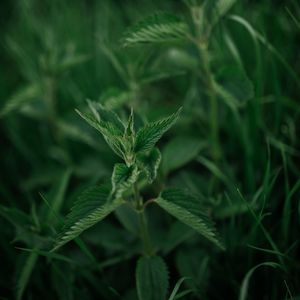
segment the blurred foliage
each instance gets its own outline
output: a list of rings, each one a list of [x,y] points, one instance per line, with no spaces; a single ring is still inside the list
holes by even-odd
[[[87,98],[114,110],[124,119],[133,107],[137,125],[160,118],[183,106],[180,119],[159,143],[162,154],[162,162],[156,182],[141,191],[146,199],[156,198],[162,187],[186,188],[200,196],[201,204],[215,220],[227,250],[222,252],[154,205],[149,205],[148,222],[156,250],[166,261],[170,271],[168,296],[174,300],[182,291],[184,299],[294,299],[300,298],[299,223],[300,214],[299,123],[300,55],[300,4],[295,0],[277,1],[211,1],[191,0],[181,1],[109,0],[63,1],[13,0],[0,3],[0,81],[0,199],[1,256],[0,299],[138,299],[135,284],[135,266],[142,251],[138,236],[135,216],[123,206],[112,215],[57,252],[50,252],[54,238],[76,198],[86,187],[108,181],[115,163],[121,162],[119,157],[111,152],[103,139],[74,112],[76,108],[84,111]],[[138,295],[143,294],[140,281]],[[145,259],[140,264],[149,264]]]

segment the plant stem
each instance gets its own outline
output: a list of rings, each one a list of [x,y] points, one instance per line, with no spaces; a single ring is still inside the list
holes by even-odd
[[[214,85],[214,81],[210,67],[209,60],[209,54],[206,45],[197,44],[202,60],[203,65],[204,77],[206,80],[206,84],[207,88],[210,107],[209,117],[210,127],[211,152],[213,161],[216,163],[219,161],[221,155],[219,141],[219,135],[218,112],[218,104],[215,90]]]
[[[143,210],[139,212],[139,217],[140,231],[141,239],[143,243],[144,253],[145,254],[149,256],[152,256],[154,252],[149,233],[146,219],[145,215],[144,210]]]
[[[147,224],[142,198],[140,197],[138,188],[136,182],[133,187],[134,189],[134,198],[136,206],[138,210],[137,211],[139,219],[139,225],[140,237],[142,241],[143,245],[144,253],[145,255],[152,256],[154,252]]]
[[[218,104],[214,84],[214,80],[212,72],[210,66],[209,53],[208,49],[210,36],[210,30],[209,26],[204,26],[203,19],[203,8],[198,6],[189,6],[192,18],[194,24],[195,34],[195,38],[192,39],[196,46],[200,55],[203,69],[202,68],[203,73],[200,79],[204,79],[208,93],[209,103],[210,142],[211,142],[211,153],[213,161],[216,163],[219,161],[221,154],[219,143],[219,135],[218,112]]]

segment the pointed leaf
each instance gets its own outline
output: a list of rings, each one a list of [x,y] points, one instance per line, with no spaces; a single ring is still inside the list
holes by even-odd
[[[137,265],[136,274],[136,279],[137,291],[139,300],[162,300],[166,299],[168,287],[168,272],[167,267],[165,263],[162,258],[157,256],[151,257],[144,257],[140,258]]]
[[[208,216],[205,210],[198,201],[200,200],[186,191],[178,189],[169,189],[164,191],[156,201],[158,205],[179,220],[185,224],[191,227],[199,233],[211,241],[220,248],[225,249],[219,240],[214,225]]]
[[[148,17],[143,20],[128,30],[123,39],[123,46],[135,46],[136,44],[155,43],[163,43],[177,41],[186,39],[188,32],[188,27],[186,23],[182,21],[176,16],[169,14],[164,13],[160,13]]]
[[[124,148],[123,144],[122,139],[123,132],[118,128],[111,123],[109,122],[105,122],[101,120],[98,120],[94,117],[88,114],[83,113],[77,110],[75,111],[87,122],[93,127],[99,131],[103,136],[107,143],[115,153],[119,156],[123,158]]]
[[[51,199],[50,204],[51,202],[51,210],[49,210],[47,218],[49,219],[47,220],[52,220],[53,217],[59,213],[64,200],[65,194],[70,180],[71,174],[71,169],[67,169],[62,175],[58,182],[52,191],[51,196],[50,194]]]
[[[128,121],[125,131],[125,134],[128,136],[134,136],[135,132],[134,125],[134,116],[133,109],[131,109],[131,111]]]
[[[112,190],[111,194],[113,198],[121,198],[124,191],[125,191],[133,185],[136,181],[138,177],[138,172],[137,167],[133,165],[128,167],[127,165],[122,163],[117,163],[119,164],[115,164],[112,176]]]
[[[159,167],[161,159],[161,154],[158,148],[153,148],[150,152],[146,154],[142,154],[138,156],[138,162],[143,170],[145,171],[147,178],[149,183],[152,183],[155,179],[157,175],[157,171]]]
[[[110,202],[107,201],[109,195],[110,189],[104,186],[93,187],[88,189],[81,194],[67,217],[66,222],[63,227],[62,232],[58,235],[53,251],[64,245],[66,243],[72,240],[82,233],[82,232],[95,224],[103,219],[114,210],[124,202],[120,200],[117,200]]]
[[[240,286],[239,300],[246,300],[247,298],[248,288],[250,280],[253,274],[258,268],[263,267],[268,267],[277,268],[281,266],[277,263],[273,262],[264,262],[255,266],[249,270],[243,280],[241,287]]]
[[[142,128],[138,131],[137,135],[134,149],[136,153],[141,152],[143,152],[152,149],[165,132],[168,131],[177,120],[181,111],[181,107],[177,112],[173,114],[168,117],[162,119],[155,122],[152,122],[147,124]]]
[[[17,300],[21,300],[23,296],[23,294],[27,286],[31,276],[33,270],[37,262],[38,256],[39,256],[37,253],[33,252],[27,256],[25,261],[23,265],[17,280],[16,291],[16,296]]]
[[[93,104],[96,110],[99,114],[101,120],[104,122],[112,124],[118,131],[119,129],[120,134],[124,132],[125,127],[123,123],[117,114],[113,111],[106,108],[99,103],[93,102]]]

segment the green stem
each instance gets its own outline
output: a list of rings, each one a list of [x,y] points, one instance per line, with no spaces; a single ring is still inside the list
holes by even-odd
[[[208,48],[210,36],[210,30],[209,26],[204,26],[203,19],[203,12],[202,7],[194,6],[190,6],[191,15],[194,24],[195,32],[196,37],[192,39],[196,46],[200,55],[203,69],[203,73],[200,79],[204,79],[207,88],[210,107],[209,115],[210,129],[211,153],[213,161],[216,163],[218,162],[221,156],[219,141],[219,135],[218,112],[218,105],[216,93],[214,85],[214,80],[212,72],[210,67],[209,54]]]
[[[140,231],[141,239],[143,243],[144,253],[145,255],[152,256],[154,252],[151,240],[149,233],[146,219],[145,215],[144,210],[143,210],[139,212],[139,217]]]
[[[209,62],[209,54],[206,46],[201,46],[203,45],[198,44],[198,48],[201,56],[203,65],[204,77],[206,80],[206,84],[208,92],[208,96],[210,105],[209,119],[210,123],[210,130],[211,150],[212,158],[216,164],[219,160],[221,155],[219,141],[219,135],[218,112],[218,104],[215,90],[214,85],[214,81]]]
[[[133,187],[134,189],[134,198],[137,209],[137,211],[139,219],[139,227],[140,237],[143,244],[144,254],[150,256],[154,255],[154,251],[149,233],[149,232],[146,219],[144,207],[142,199],[139,194],[139,192],[136,182]]]

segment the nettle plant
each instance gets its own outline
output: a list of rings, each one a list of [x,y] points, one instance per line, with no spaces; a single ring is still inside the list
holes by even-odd
[[[162,258],[157,255],[157,250],[151,239],[148,228],[148,222],[155,222],[150,215],[147,220],[145,212],[147,207],[151,204],[156,204],[183,223],[191,227],[219,247],[223,249],[214,226],[208,215],[196,195],[190,193],[186,190],[175,188],[163,189],[156,198],[144,199],[143,194],[144,187],[153,183],[157,176],[162,155],[156,145],[166,131],[172,127],[179,117],[181,109],[169,116],[154,122],[150,122],[138,129],[136,128],[134,114],[132,109],[127,122],[123,121],[115,112],[105,109],[98,103],[89,102],[90,114],[77,111],[80,116],[101,133],[107,143],[115,154],[119,156],[124,162],[115,164],[111,178],[111,183],[98,186],[90,187],[81,194],[67,217],[62,230],[57,237],[53,251],[80,235],[84,231],[103,219],[122,205],[128,206],[138,216],[139,222],[138,232],[143,246],[142,256],[138,261],[136,271],[136,282],[139,299],[155,299],[159,300],[166,299],[168,290],[168,274],[167,267]],[[173,291],[172,299],[177,291]]]

